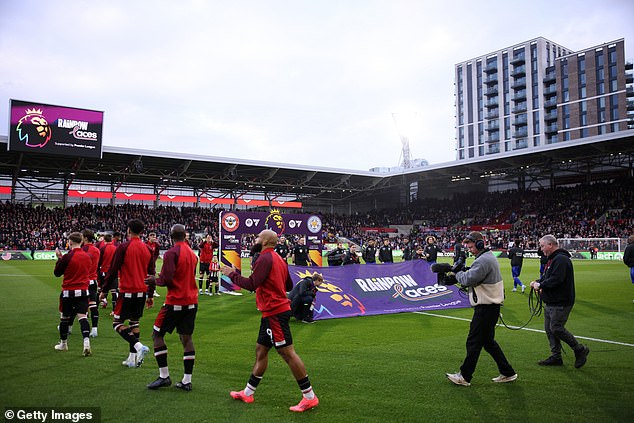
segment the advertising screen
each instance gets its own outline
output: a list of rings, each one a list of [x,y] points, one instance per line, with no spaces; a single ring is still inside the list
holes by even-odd
[[[14,151],[82,157],[101,158],[102,154],[102,142],[103,112],[15,100],[10,100],[9,140],[8,149]]]

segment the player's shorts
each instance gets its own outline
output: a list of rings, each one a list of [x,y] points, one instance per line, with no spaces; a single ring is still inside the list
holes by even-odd
[[[76,296],[73,295],[69,296],[63,294],[69,291],[63,291],[60,295],[60,299],[59,310],[63,316],[69,317],[78,314],[86,314],[88,310],[88,305],[89,299],[88,295],[86,291],[79,291],[83,294]],[[74,290],[69,292],[75,292]]]
[[[210,272],[210,263],[205,263],[201,262],[200,264],[199,271],[200,274],[209,274]]]
[[[143,315],[146,299],[146,293],[120,293],[114,310],[114,320],[121,322],[128,320],[138,321]]]
[[[209,278],[211,282],[213,282],[217,283],[218,281],[218,272],[216,271],[210,273],[210,278]]]
[[[187,335],[192,335],[194,330],[197,311],[197,304],[182,306],[174,305],[163,305],[159,311],[154,323],[153,329],[161,335],[168,333],[172,333],[175,327],[178,334]]]
[[[277,349],[286,347],[292,345],[292,337],[289,323],[291,316],[291,310],[268,317],[262,317],[257,343],[269,348],[274,347]]]

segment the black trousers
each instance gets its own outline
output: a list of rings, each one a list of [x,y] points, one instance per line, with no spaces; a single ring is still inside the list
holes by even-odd
[[[500,313],[500,304],[488,304],[475,306],[468,336],[466,342],[466,346],[467,354],[460,369],[462,375],[467,382],[471,381],[482,349],[489,353],[496,363],[498,367],[500,374],[507,376],[511,376],[516,373],[506,358],[500,346],[495,340],[495,329]]]

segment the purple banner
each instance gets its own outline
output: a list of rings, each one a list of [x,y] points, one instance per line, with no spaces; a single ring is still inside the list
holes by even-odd
[[[470,308],[469,298],[454,286],[440,286],[436,284],[436,274],[432,273],[429,265],[424,259],[391,264],[371,264],[316,268],[314,267],[288,266],[294,283],[316,271],[323,275],[324,281],[318,289],[314,312],[314,319],[325,319],[346,317],[456,308]]]

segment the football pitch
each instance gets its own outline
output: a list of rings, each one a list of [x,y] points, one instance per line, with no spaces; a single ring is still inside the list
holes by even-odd
[[[194,336],[196,354],[192,392],[183,392],[172,387],[150,392],[145,386],[158,376],[157,365],[151,353],[140,368],[129,369],[120,364],[128,355],[128,346],[112,329],[109,308],[100,310],[99,336],[92,340],[93,356],[83,358],[79,327],[76,323],[65,353],[52,350],[59,338],[57,309],[61,279],[53,277],[53,261],[0,261],[0,354],[1,362],[0,407],[100,407],[103,422],[382,422],[634,422],[634,286],[630,283],[628,270],[622,262],[575,261],[577,301],[566,327],[591,349],[587,364],[582,369],[573,368],[574,354],[566,345],[563,367],[541,367],[535,363],[550,354],[541,316],[533,318],[525,331],[499,327],[495,336],[520,377],[514,383],[498,384],[490,382],[499,372],[489,355],[483,350],[471,387],[455,386],[446,379],[445,372],[457,372],[465,354],[465,342],[472,310],[468,309],[324,320],[311,325],[291,321],[295,348],[303,360],[321,405],[303,414],[294,414],[287,409],[298,402],[302,396],[286,364],[271,350],[268,369],[256,393],[254,403],[246,404],[229,398],[228,391],[243,389],[251,372],[260,317],[254,295],[201,297]],[[508,259],[500,260],[505,281],[506,301],[502,311],[506,324],[520,326],[529,319],[528,294],[514,293]],[[177,334],[167,335],[169,366],[173,384],[183,376],[182,349]],[[162,296],[141,320],[141,341],[151,347],[151,328],[165,291],[159,287]],[[522,274],[525,284],[538,275],[538,261],[526,259]]]

